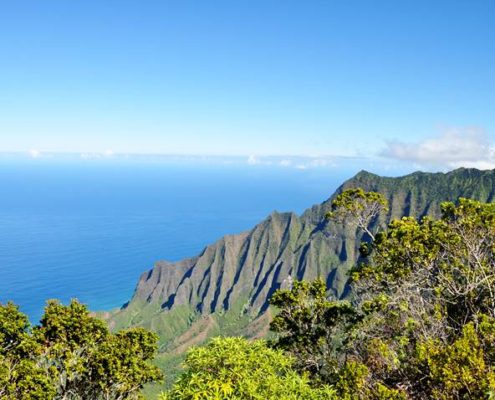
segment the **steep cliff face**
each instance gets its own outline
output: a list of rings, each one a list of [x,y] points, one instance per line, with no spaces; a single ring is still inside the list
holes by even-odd
[[[200,255],[174,263],[159,261],[152,269],[141,276],[134,295],[130,302],[110,318],[115,329],[131,325],[143,325],[156,331],[161,335],[162,351],[178,351],[190,344],[198,343],[215,334],[242,334],[257,337],[266,333],[269,320],[268,300],[273,292],[292,279],[313,279],[319,276],[325,278],[333,296],[340,298],[347,294],[346,281],[348,268],[355,262],[361,235],[353,228],[326,221],[324,217],[334,196],[346,188],[355,187],[381,192],[390,200],[390,213],[381,216],[378,223],[382,225],[395,218],[407,215],[418,217],[428,214],[439,215],[439,202],[447,200],[454,201],[461,197],[469,197],[491,202],[495,194],[495,171],[482,171],[471,169],[460,169],[446,174],[416,173],[398,178],[385,178],[363,171],[345,183],[326,201],[309,209],[300,216],[293,213],[273,213],[250,231],[224,237],[215,243],[206,247]]]

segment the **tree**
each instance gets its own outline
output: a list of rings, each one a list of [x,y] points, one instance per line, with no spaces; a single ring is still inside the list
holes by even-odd
[[[273,319],[270,325],[271,330],[278,334],[276,347],[290,352],[295,358],[295,367],[302,372],[308,372],[313,379],[322,379],[331,382],[331,376],[338,372],[340,351],[345,344],[346,335],[349,330],[359,319],[359,315],[349,302],[339,301],[331,301],[327,299],[325,282],[319,278],[312,282],[295,281],[291,289],[276,291],[270,300],[270,304],[278,308],[279,312]]]
[[[292,358],[285,355],[282,351],[269,348],[264,340],[248,341],[246,338],[215,338],[206,346],[193,348],[188,352],[185,362],[185,371],[179,378],[171,390],[161,396],[161,400],[249,400],[253,399],[274,400],[282,399],[291,400],[315,400],[334,399],[334,391],[327,387],[316,389],[310,387],[307,377],[298,375],[292,368]]]
[[[65,399],[69,400],[86,399],[134,399],[141,398],[139,392],[144,384],[162,379],[162,375],[158,368],[148,363],[155,356],[157,339],[156,335],[141,328],[130,329],[111,335],[103,321],[91,316],[85,306],[74,300],[67,307],[56,301],[49,301],[46,307],[40,325],[31,329],[27,318],[14,304],[0,305],[0,398],[13,399]]]
[[[350,270],[350,284],[354,294],[352,304],[341,303],[353,318],[315,318],[307,338],[312,338],[314,332],[337,332],[341,337],[335,352],[321,353],[322,346],[331,347],[336,338],[333,333],[328,336],[321,335],[323,343],[306,339],[291,340],[292,331],[304,336],[305,318],[294,318],[294,304],[314,304],[313,293],[301,291],[299,284],[290,292],[280,292],[274,297],[280,310],[280,321],[271,327],[281,334],[275,346],[285,348],[298,359],[296,366],[304,365],[306,354],[321,354],[323,364],[334,366],[334,373],[330,374],[318,372],[318,377],[335,388],[341,398],[374,399],[396,398],[469,399],[491,398],[495,393],[495,205],[461,198],[457,204],[445,203],[441,204],[442,216],[437,220],[427,217],[420,220],[405,218],[392,221],[386,230],[374,232],[364,225],[371,224],[377,216],[377,208],[386,209],[386,203],[382,202],[379,194],[353,189],[341,194],[334,203],[334,211],[328,217],[347,222],[352,220],[369,234],[370,241],[360,245],[361,262]],[[339,302],[323,302],[320,288],[317,304],[327,304],[322,308],[338,307]],[[310,347],[304,355],[299,349],[298,344],[303,342]],[[311,313],[318,315],[313,306]]]
[[[42,347],[29,333],[29,322],[27,317],[19,311],[17,306],[10,302],[5,305],[0,305],[0,398],[9,400],[20,399],[45,399],[52,398],[55,394],[55,389],[48,371],[40,364],[40,356],[42,352]]]
[[[371,231],[370,226],[373,221],[383,212],[388,210],[388,202],[382,194],[375,192],[366,192],[360,188],[352,188],[344,191],[335,197],[332,203],[332,211],[327,213],[326,217],[340,222],[348,222],[355,225],[360,229],[369,235],[372,240],[374,240],[375,233]]]

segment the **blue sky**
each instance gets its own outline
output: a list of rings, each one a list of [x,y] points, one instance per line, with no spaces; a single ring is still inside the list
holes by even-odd
[[[0,151],[40,151],[237,155],[251,157],[296,155],[309,156],[368,156],[420,165],[492,167],[495,163],[493,144],[495,137],[495,1],[349,1],[124,1],[26,1],[3,1],[0,8]]]

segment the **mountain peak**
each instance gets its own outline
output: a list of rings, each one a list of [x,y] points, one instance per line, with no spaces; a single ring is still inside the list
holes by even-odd
[[[366,176],[379,176],[375,174],[363,169],[364,170],[360,170],[355,176],[355,177]]]
[[[116,329],[134,325],[143,325],[160,333],[163,349],[168,351],[177,347],[176,338],[197,337],[191,330],[201,326],[202,319],[209,318],[213,321],[206,332],[201,333],[205,339],[209,336],[223,334],[254,336],[265,334],[270,319],[268,301],[273,292],[289,279],[314,279],[319,276],[325,279],[333,297],[340,298],[347,295],[347,271],[356,262],[361,235],[355,227],[325,223],[325,215],[335,194],[330,199],[305,211],[301,216],[291,213],[279,213],[275,211],[251,230],[235,235],[229,235],[208,246],[196,257],[174,263],[158,262],[151,271],[142,275],[136,289],[134,296],[125,309],[121,309],[112,316],[112,322]],[[455,201],[460,197],[474,198],[485,202],[493,201],[495,194],[495,170],[489,171],[462,168],[446,173],[434,173],[416,172],[399,178],[383,177],[364,170],[347,181],[337,190],[336,194],[350,187],[361,187],[367,191],[381,192],[390,202],[389,212],[376,221],[374,228],[387,224],[391,219],[406,216],[420,217],[427,214],[438,215],[441,201]]]

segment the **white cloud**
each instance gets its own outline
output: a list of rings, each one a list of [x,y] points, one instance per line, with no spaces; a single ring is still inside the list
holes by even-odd
[[[33,149],[29,151],[29,154],[31,158],[39,158],[41,156],[41,152],[39,150]]]
[[[260,160],[254,155],[250,155],[248,158],[247,163],[250,165],[256,165],[260,163]]]
[[[80,158],[88,160],[93,160],[105,158],[110,158],[116,156],[115,152],[112,150],[106,150],[102,152],[96,152],[80,153]]]
[[[262,156],[250,155],[247,159],[247,164],[252,166],[256,165],[271,166],[300,169],[300,170],[307,169],[331,167],[337,167],[336,158],[331,156],[325,156],[319,157],[291,155],[283,156],[268,156],[270,155]]]
[[[379,155],[389,158],[405,161],[409,161],[422,167],[427,166],[438,166],[447,168],[472,167],[483,169],[490,169],[495,168],[495,149],[484,132],[476,128],[452,128],[435,137],[429,138],[417,143],[409,143],[398,141],[394,141],[388,142],[385,149]]]

